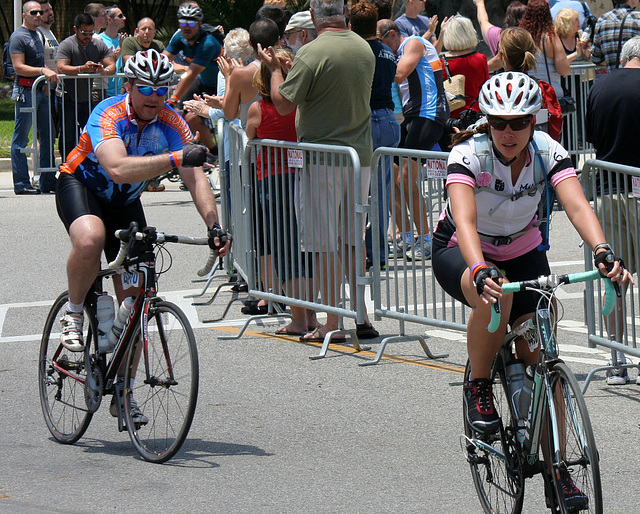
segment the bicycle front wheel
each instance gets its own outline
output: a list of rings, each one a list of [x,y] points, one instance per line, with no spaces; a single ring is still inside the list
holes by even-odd
[[[154,301],[149,307],[147,327],[142,336],[140,325],[134,333],[127,363],[125,405],[125,420],[134,447],[145,460],[158,463],[165,462],[176,454],[185,440],[193,420],[197,399],[199,379],[199,368],[195,336],[186,315],[175,305],[165,301]]]
[[[553,470],[553,483],[560,510],[563,514],[579,512],[599,513],[603,512],[601,481],[599,466],[599,459],[592,428],[585,401],[578,383],[570,369],[562,362],[557,362],[550,370],[551,389],[554,393],[560,448],[555,448],[552,456]],[[573,495],[565,497],[563,493],[563,483],[568,477],[583,495]]]
[[[41,406],[46,424],[53,437],[60,443],[72,444],[80,439],[88,427],[93,415],[88,409],[85,398],[85,384],[87,377],[87,352],[72,352],[63,347],[60,341],[61,328],[60,321],[65,313],[68,296],[66,292],[57,298],[49,312],[44,328],[40,347],[38,376]],[[85,319],[83,335],[86,346],[91,349],[96,331],[90,313],[85,309]]]
[[[505,427],[500,433],[483,435],[474,431],[469,424],[465,412],[463,416],[466,439],[466,452],[476,490],[485,513],[516,514],[521,513],[524,497],[524,481],[518,447],[515,439],[516,421],[512,417],[508,402],[504,365],[498,354],[492,370],[494,406]],[[467,362],[464,377],[468,376],[471,365]]]

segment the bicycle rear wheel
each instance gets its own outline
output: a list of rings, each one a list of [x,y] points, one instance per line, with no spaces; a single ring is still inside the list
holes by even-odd
[[[176,454],[186,438],[193,419],[197,400],[199,377],[199,367],[195,337],[187,317],[177,306],[168,302],[156,301],[149,306],[148,326],[146,332],[146,340],[140,336],[140,325],[134,333],[128,358],[125,384],[131,384],[133,379],[133,387],[126,387],[125,402],[125,420],[134,447],[145,460],[158,463],[165,462]],[[131,401],[132,397],[147,421],[135,423],[132,416]]]
[[[85,383],[87,376],[87,364],[88,352],[70,352],[60,344],[60,320],[64,315],[68,298],[66,291],[58,297],[49,312],[44,328],[40,347],[38,376],[41,406],[46,424],[53,437],[60,443],[72,444],[80,439],[88,427],[93,415],[88,409],[85,398]],[[91,348],[96,331],[90,314],[85,308],[84,339],[87,348]]]
[[[585,401],[578,383],[570,369],[562,362],[556,362],[550,370],[551,387],[555,398],[561,448],[556,448],[552,455],[553,467],[553,482],[560,512],[566,514],[578,512],[602,513],[602,495],[599,459],[592,428]],[[575,499],[563,497],[561,479],[568,474],[577,488],[588,498],[588,506],[578,505]]]
[[[476,490],[485,513],[517,514],[521,512],[524,498],[524,481],[518,447],[515,438],[516,421],[512,418],[508,403],[504,365],[498,354],[492,370],[494,406],[502,420],[504,428],[497,434],[482,435],[475,432],[468,423],[465,414],[463,414],[465,434],[468,439],[466,443],[467,456]],[[467,361],[465,377],[469,375],[470,365]]]

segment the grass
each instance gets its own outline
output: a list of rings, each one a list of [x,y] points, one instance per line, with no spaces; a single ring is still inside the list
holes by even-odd
[[[0,157],[10,157],[10,149],[11,141],[14,129],[14,122],[15,118],[14,103],[10,98],[0,99]]]

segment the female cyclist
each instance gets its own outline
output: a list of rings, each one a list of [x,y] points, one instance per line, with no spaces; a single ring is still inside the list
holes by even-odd
[[[534,158],[534,130],[535,114],[541,109],[541,93],[536,81],[521,72],[506,72],[494,76],[482,86],[479,100],[480,108],[487,118],[487,123],[472,131],[457,133],[448,161],[446,185],[450,200],[439,221],[433,236],[433,268],[437,280],[447,293],[472,308],[467,325],[467,348],[471,367],[470,376],[465,377],[464,393],[465,413],[470,425],[479,432],[493,431],[499,427],[499,419],[493,405],[492,386],[488,379],[493,361],[506,333],[507,322],[513,327],[531,317],[535,311],[536,299],[533,292],[503,295],[500,284],[509,280],[527,280],[551,273],[545,252],[536,249],[541,242],[541,234],[535,223],[541,192],[535,188]],[[585,242],[594,251],[594,261],[602,273],[619,283],[630,281],[630,276],[607,243],[595,214],[585,198],[570,159],[565,149],[545,133],[536,132],[536,140],[545,142],[548,152],[544,159],[544,172],[557,194],[569,219]],[[487,163],[493,170],[482,170],[476,146],[484,136],[489,138]],[[491,310],[499,299],[501,306],[501,326],[495,333],[488,333]],[[538,350],[531,351],[527,344],[517,345],[518,355],[527,365],[536,363]]]

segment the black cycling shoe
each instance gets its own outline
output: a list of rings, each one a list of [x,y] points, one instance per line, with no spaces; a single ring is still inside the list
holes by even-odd
[[[589,502],[587,496],[579,490],[572,479],[568,470],[563,470],[561,474],[560,482],[562,487],[562,495],[564,496],[565,504],[570,512],[577,512],[587,510]]]
[[[489,433],[499,430],[500,424],[500,419],[494,407],[492,389],[492,383],[487,379],[475,379],[477,380],[466,381],[464,387],[464,397],[465,413],[467,421],[475,431],[482,433]]]

